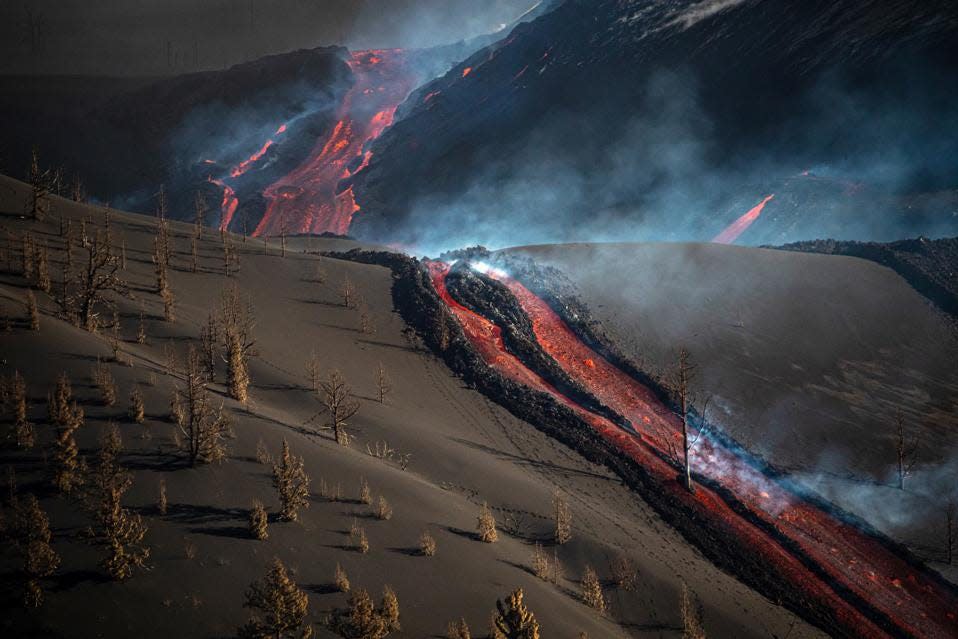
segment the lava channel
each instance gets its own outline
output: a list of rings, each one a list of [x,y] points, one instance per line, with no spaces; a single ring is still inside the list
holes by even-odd
[[[444,286],[449,266],[438,262],[427,262],[435,289],[462,325],[465,334],[487,364],[513,381],[548,394],[575,413],[596,432],[646,470],[673,499],[693,511],[715,531],[755,556],[750,558],[801,591],[811,606],[827,610],[837,625],[861,637],[890,636],[872,620],[876,611],[899,634],[934,637],[956,636],[955,596],[921,574],[921,570],[896,556],[880,542],[801,499],[712,438],[703,437],[695,454],[695,473],[710,480],[689,494],[676,479],[676,468],[667,461],[680,433],[672,412],[659,403],[652,392],[585,345],[551,308],[517,281],[495,272],[488,273],[508,286],[532,322],[536,338],[543,350],[595,397],[631,421],[638,437],[565,397],[505,349],[498,326],[458,303]],[[872,614],[864,614],[852,601],[864,602]]]
[[[758,518],[794,542],[830,577],[883,613],[905,632],[914,636],[958,636],[958,622],[955,618],[958,602],[953,594],[938,588],[938,580],[930,579],[912,564],[902,559],[880,541],[807,501],[781,483],[770,478],[707,432],[694,451],[694,471],[728,490]],[[517,281],[496,271],[487,273],[509,288],[530,320],[538,343],[570,376],[600,401],[628,419],[644,439],[664,454],[681,446],[681,429],[677,417],[658,401],[651,391],[584,344],[547,303]]]
[[[713,238],[712,242],[722,244],[732,244],[743,232],[749,228],[754,221],[758,219],[766,205],[776,196],[772,194],[765,198],[758,204],[736,220],[720,233]]]
[[[364,147],[392,123],[396,109],[416,85],[418,79],[402,50],[371,50],[352,53],[348,63],[356,80],[345,96],[337,116],[337,122],[328,136],[319,140],[303,163],[264,190],[263,195],[267,201],[265,213],[254,231],[253,236],[274,235],[282,232],[346,234],[355,213],[360,210],[351,187],[340,189],[341,181],[352,176],[368,164],[372,154]]]

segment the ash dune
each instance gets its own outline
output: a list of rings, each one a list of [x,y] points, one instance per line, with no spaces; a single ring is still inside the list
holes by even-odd
[[[274,555],[294,570],[295,582],[309,594],[309,614],[319,636],[332,636],[319,623],[326,612],[344,606],[345,595],[329,592],[336,562],[345,567],[353,584],[378,594],[385,582],[395,588],[401,604],[402,637],[441,636],[447,622],[464,615],[477,634],[484,632],[496,598],[521,585],[547,637],[662,636],[680,628],[678,600],[683,579],[701,598],[706,628],[712,636],[822,636],[820,632],[711,565],[619,480],[467,388],[411,336],[393,308],[388,270],[316,255],[314,251],[351,246],[342,241],[294,238],[284,259],[274,238],[267,256],[261,240],[234,238],[241,267],[228,280],[223,272],[219,235],[208,231],[199,247],[199,273],[189,273],[189,225],[172,223],[174,250],[170,280],[176,299],[176,322],[162,322],[163,306],[152,290],[151,243],[156,231],[154,219],[112,211],[111,228],[116,242],[126,242],[128,265],[124,274],[136,299],[119,299],[122,353],[134,363],[131,367],[107,363],[120,389],[116,407],[100,406],[89,376],[93,363],[112,358],[106,331],[97,337],[56,319],[50,299],[40,292],[41,326],[36,334],[20,323],[25,292],[23,279],[7,270],[2,276],[3,314],[12,318],[12,332],[0,334],[6,376],[19,369],[27,381],[31,420],[36,424],[37,446],[29,452],[2,451],[2,465],[15,467],[20,493],[36,492],[51,520],[54,546],[63,564],[44,584],[47,592],[41,615],[20,609],[16,555],[3,554],[5,627],[19,636],[231,635],[247,616],[242,606],[245,587],[262,576]],[[120,462],[133,473],[133,487],[123,504],[141,513],[149,529],[145,540],[152,550],[148,568],[125,583],[112,583],[97,566],[103,551],[81,537],[90,520],[75,500],[55,495],[42,459],[52,440],[43,401],[60,371],[67,371],[87,418],[77,437],[83,455],[93,460],[98,438],[112,420],[119,425],[125,447]],[[210,388],[235,423],[228,459],[219,464],[190,469],[173,446],[168,418],[171,391],[183,380],[166,372],[167,348],[181,360],[229,281],[250,297],[256,313],[257,354],[251,361],[249,406],[230,401],[219,382]],[[313,478],[310,505],[297,523],[270,523],[268,541],[254,541],[245,530],[251,500],[260,499],[274,515],[279,507],[267,468],[254,460],[260,438],[275,455],[285,438]],[[20,219],[28,188],[5,178],[0,185],[5,247],[10,260],[24,231],[49,246],[54,280],[62,260],[59,215],[76,223],[92,214],[91,230],[103,227],[103,212],[54,198],[54,211],[44,224]],[[305,363],[315,349],[324,372],[339,368],[362,406],[350,429],[356,438],[347,450],[308,428],[320,405],[307,387]],[[557,588],[530,575],[531,539],[549,535],[553,487],[567,494],[574,516],[574,539],[558,550],[565,574]],[[611,612],[603,618],[577,600],[578,580],[588,562],[607,580],[609,562],[621,549],[639,568],[639,587],[632,592],[606,587]],[[358,496],[360,477],[394,506],[390,521],[370,520],[367,507],[349,502],[329,502],[319,495],[319,480],[340,485],[347,501]],[[377,332],[360,333],[358,310],[343,308],[337,289],[347,275],[364,300]],[[500,524],[500,542],[489,545],[471,539],[480,502],[489,502]],[[135,384],[146,397],[147,426],[127,423],[125,398]],[[406,470],[366,454],[379,440],[412,457]],[[347,548],[347,533],[354,518],[366,529],[372,549],[365,556]],[[382,361],[395,386],[383,406],[376,399],[375,370]],[[439,542],[435,558],[413,556],[420,532],[429,529]],[[141,302],[147,318],[148,344],[138,345],[134,337]],[[158,480],[166,481],[169,503],[167,515],[156,513]],[[504,531],[509,516],[521,524],[515,536]],[[327,285],[314,282],[317,263],[325,270]]]

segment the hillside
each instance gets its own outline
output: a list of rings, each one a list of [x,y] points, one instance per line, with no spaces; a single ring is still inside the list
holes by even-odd
[[[164,323],[150,256],[156,220],[111,210],[110,227],[114,245],[126,245],[127,266],[122,274],[135,298],[118,298],[121,354],[132,366],[112,362],[108,312],[99,336],[57,320],[52,299],[40,292],[40,331],[34,334],[24,322],[25,280],[15,272],[23,234],[30,233],[49,248],[55,282],[63,259],[60,216],[78,232],[82,217],[93,216],[87,232],[104,229],[103,211],[55,198],[51,218],[40,224],[20,218],[27,192],[25,185],[3,178],[0,191],[6,269],[2,277],[2,314],[10,320],[10,331],[0,334],[4,377],[20,371],[25,379],[38,444],[30,451],[2,450],[0,465],[15,468],[19,495],[34,492],[50,516],[54,546],[63,564],[44,584],[47,603],[36,613],[21,610],[17,554],[6,544],[2,559],[4,627],[15,636],[231,636],[247,617],[242,594],[276,556],[294,570],[295,582],[309,593],[309,614],[319,637],[331,636],[319,622],[347,599],[330,588],[336,562],[345,567],[354,586],[367,587],[377,599],[384,583],[394,586],[401,604],[402,637],[442,636],[447,622],[464,615],[476,634],[484,632],[496,599],[520,584],[547,637],[658,636],[679,627],[679,594],[684,580],[702,601],[705,628],[714,636],[822,636],[819,632],[709,563],[608,470],[590,463],[463,385],[419,343],[392,309],[391,276],[384,268],[320,257],[315,251],[353,246],[340,240],[294,239],[284,259],[274,238],[266,255],[263,241],[230,236],[239,256],[239,270],[225,277],[220,236],[207,230],[199,245],[199,273],[190,273],[189,225],[172,222],[174,250],[170,273],[177,319]],[[133,487],[122,502],[145,518],[150,568],[116,584],[97,566],[105,551],[83,537],[90,520],[78,498],[58,496],[49,483],[52,435],[44,400],[60,371],[66,372],[87,418],[77,437],[81,452],[93,466],[101,434],[117,422],[123,439],[122,465],[133,474]],[[183,384],[182,372],[167,372],[168,350],[175,352],[178,370],[224,288],[231,284],[250,297],[255,313],[256,356],[250,360],[250,402],[244,406],[226,397],[221,363],[210,389],[234,422],[227,460],[191,469],[173,444],[169,408],[172,389]],[[274,519],[279,507],[268,469],[255,460],[260,439],[275,457],[285,438],[312,478],[309,506],[295,523],[271,522],[268,541],[251,540],[245,528],[252,499],[263,500]],[[340,369],[361,406],[350,427],[355,439],[347,449],[311,429],[320,404],[307,386],[306,361],[315,350],[323,372]],[[558,588],[529,574],[534,539],[549,537],[552,491],[557,488],[568,498],[573,514],[573,540],[557,549],[564,570]],[[578,581],[587,562],[597,567],[612,611],[604,618],[577,601]],[[638,588],[629,592],[610,585],[609,563],[621,550],[639,570]],[[500,541],[492,546],[471,539],[481,502],[488,501],[500,524]],[[374,496],[385,495],[395,512],[389,522],[369,518],[370,508],[356,503],[361,477],[368,480]],[[117,405],[102,406],[90,375],[99,357],[117,381]],[[145,396],[146,424],[129,423],[126,399],[135,385]],[[365,556],[349,548],[348,531],[354,519],[366,529],[371,547]],[[378,441],[409,457],[408,468],[366,454]],[[382,361],[394,387],[382,405],[377,400],[376,369]],[[417,539],[428,529],[439,543],[435,558],[416,556]],[[338,290],[347,276],[365,303],[345,309]],[[166,482],[169,503],[166,516],[157,512],[159,480]],[[135,343],[141,303],[146,319],[147,344]],[[342,487],[342,502],[321,495],[321,484]],[[366,308],[376,333],[360,332],[361,308]],[[325,284],[316,282],[317,265],[325,272]]]

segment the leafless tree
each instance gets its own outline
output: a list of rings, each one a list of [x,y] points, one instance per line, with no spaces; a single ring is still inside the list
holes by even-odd
[[[306,364],[305,371],[310,384],[310,389],[315,392],[318,392],[320,388],[321,378],[321,371],[319,359],[315,351],[312,351]]]
[[[82,327],[91,332],[96,332],[98,326],[101,306],[110,304],[107,293],[113,292],[122,295],[129,295],[127,287],[118,274],[120,267],[118,258],[110,252],[104,236],[99,232],[83,241],[80,249],[86,254],[81,256],[80,269],[73,278],[73,300],[62,300],[69,307],[62,309],[68,312],[68,308],[75,308]]]
[[[896,413],[896,466],[899,490],[904,490],[906,478],[911,475],[913,469],[917,461],[917,452],[919,441],[917,436],[910,441],[906,441],[903,412],[899,409]]]
[[[50,201],[49,197],[50,191],[51,176],[50,171],[41,169],[40,165],[38,148],[34,147],[32,151],[29,175],[31,190],[30,208],[29,213],[32,218],[41,222],[49,211],[50,205]]]
[[[216,361],[219,354],[217,344],[218,339],[217,324],[216,319],[212,313],[208,317],[206,325],[201,329],[200,336],[203,363],[208,381],[215,383]]]
[[[352,308],[354,301],[354,287],[348,275],[345,275],[340,290],[343,301],[343,305],[347,308]]]
[[[188,354],[185,375],[185,389],[179,392],[179,400],[184,407],[184,419],[180,427],[183,443],[189,456],[190,464],[194,466],[200,463],[210,463],[222,460],[225,456],[226,452],[223,440],[229,428],[229,423],[222,406],[214,407],[201,374],[199,355],[191,344]]]
[[[672,383],[672,390],[676,404],[675,417],[679,420],[682,438],[681,450],[675,450],[674,441],[670,434],[666,434],[666,442],[670,449],[669,454],[682,466],[684,487],[689,491],[694,493],[694,487],[691,476],[691,458],[694,447],[699,443],[707,428],[706,418],[709,400],[705,399],[700,412],[700,427],[697,433],[692,434],[690,426],[690,420],[696,408],[696,395],[692,387],[696,377],[697,367],[692,362],[690,353],[686,348],[680,348],[677,367]]]
[[[392,390],[392,384],[384,365],[381,361],[377,369],[377,385],[379,400],[381,404],[384,404],[386,395]]]
[[[202,237],[203,231],[205,224],[205,218],[206,214],[209,210],[209,207],[205,198],[201,192],[197,191],[194,196],[194,238],[199,239]]]
[[[358,411],[361,405],[351,397],[351,389],[339,371],[333,370],[326,381],[321,382],[320,387],[321,400],[329,419],[324,426],[333,430],[335,441],[342,445],[348,445],[349,439],[347,431],[348,422]]]
[[[217,333],[222,341],[224,356],[227,366],[227,380],[230,396],[240,401],[246,401],[248,394],[249,377],[248,368],[248,357],[254,354],[255,341],[252,334],[256,322],[251,301],[242,299],[238,290],[234,285],[223,290],[217,321]]]

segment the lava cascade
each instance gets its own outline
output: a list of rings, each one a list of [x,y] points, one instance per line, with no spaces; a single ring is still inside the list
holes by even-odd
[[[734,242],[761,214],[765,207],[776,195],[772,194],[765,198],[758,204],[732,223],[712,240],[713,243],[730,244]]]
[[[356,80],[345,96],[337,116],[337,122],[328,136],[319,140],[304,162],[265,189],[263,195],[267,202],[266,211],[252,235],[274,235],[282,232],[346,234],[353,216],[360,208],[355,200],[351,186],[341,190],[340,183],[366,166],[372,154],[364,147],[392,123],[396,109],[416,85],[418,79],[402,50],[367,50],[353,53],[348,62]]]
[[[428,266],[437,291],[459,320],[469,341],[476,347],[485,362],[510,379],[552,396],[560,403],[572,409],[601,435],[662,481],[662,486],[674,493],[673,497],[704,517],[725,534],[740,540],[760,560],[799,588],[817,605],[827,607],[842,625],[863,636],[888,636],[834,589],[833,582],[870,605],[904,633],[919,636],[953,636],[957,626],[954,595],[939,588],[873,538],[811,504],[768,477],[713,438],[703,437],[695,455],[695,471],[709,480],[692,494],[682,489],[675,479],[675,468],[666,461],[680,434],[675,417],[649,390],[585,345],[546,303],[516,281],[492,270],[489,274],[508,286],[530,319],[537,339],[544,351],[588,391],[629,420],[638,434],[633,434],[575,404],[506,351],[497,326],[455,301],[445,288],[446,265],[431,261]]]

